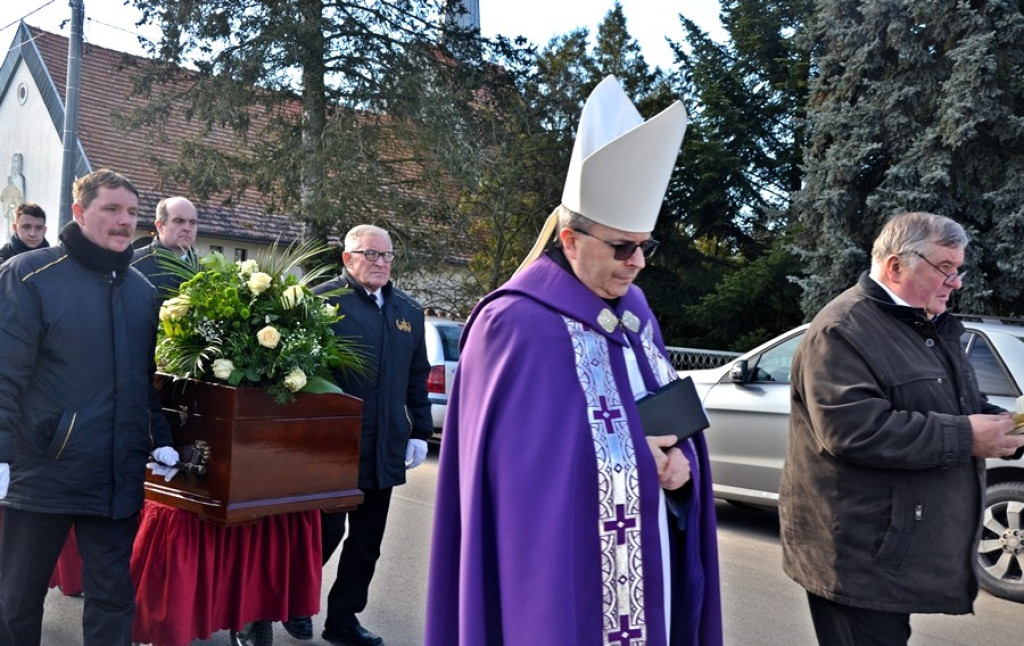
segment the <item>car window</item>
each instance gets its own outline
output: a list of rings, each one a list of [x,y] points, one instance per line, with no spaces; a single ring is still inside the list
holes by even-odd
[[[441,345],[445,361],[457,361],[460,353],[459,344],[459,340],[463,326],[457,325],[438,325],[437,330],[441,339]]]
[[[961,338],[961,342],[975,371],[980,390],[988,396],[1002,396],[1015,397],[1017,393],[1001,362],[995,354],[986,338],[979,334],[967,331]]]
[[[802,333],[787,339],[781,343],[766,350],[759,356],[751,378],[751,382],[765,382],[790,383],[790,370],[794,353],[803,337]]]

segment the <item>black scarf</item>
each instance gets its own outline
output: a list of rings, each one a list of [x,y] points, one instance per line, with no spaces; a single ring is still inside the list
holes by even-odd
[[[133,256],[133,249],[129,246],[124,252],[116,252],[100,247],[85,237],[76,221],[71,221],[59,232],[59,238],[63,246],[67,249],[70,256],[91,270],[105,274],[113,272],[125,272],[129,269]]]
[[[17,255],[34,249],[29,247],[15,234],[10,235],[10,244],[12,255]],[[36,248],[41,248],[48,247],[49,245],[48,241],[44,238]]]

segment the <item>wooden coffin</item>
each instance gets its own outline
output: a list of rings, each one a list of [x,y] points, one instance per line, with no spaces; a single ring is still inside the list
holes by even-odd
[[[174,446],[183,454],[185,448],[204,443],[209,452],[203,474],[180,471],[169,483],[147,471],[146,499],[193,511],[205,519],[227,526],[250,522],[269,515],[316,509],[339,511],[354,509],[364,498],[357,487],[362,404],[360,399],[346,395],[298,393],[294,403],[277,404],[259,388],[228,386],[189,380],[175,380],[157,375],[163,409],[174,435]]]

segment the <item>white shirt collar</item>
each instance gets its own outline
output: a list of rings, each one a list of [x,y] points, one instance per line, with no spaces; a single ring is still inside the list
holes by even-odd
[[[885,290],[886,293],[893,299],[896,304],[904,306],[911,307],[909,303],[904,300],[896,294],[889,288],[875,277],[869,274],[869,277]]]

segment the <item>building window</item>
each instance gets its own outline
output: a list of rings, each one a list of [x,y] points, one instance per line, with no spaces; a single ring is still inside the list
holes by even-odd
[[[245,261],[247,258],[247,250],[243,248],[234,248],[234,260],[237,262]]]
[[[20,83],[17,88],[17,92],[16,94],[19,105],[24,105],[27,101],[29,89],[26,83]]]
[[[212,253],[214,252],[223,254],[223,247],[219,245],[210,245],[210,252]]]

